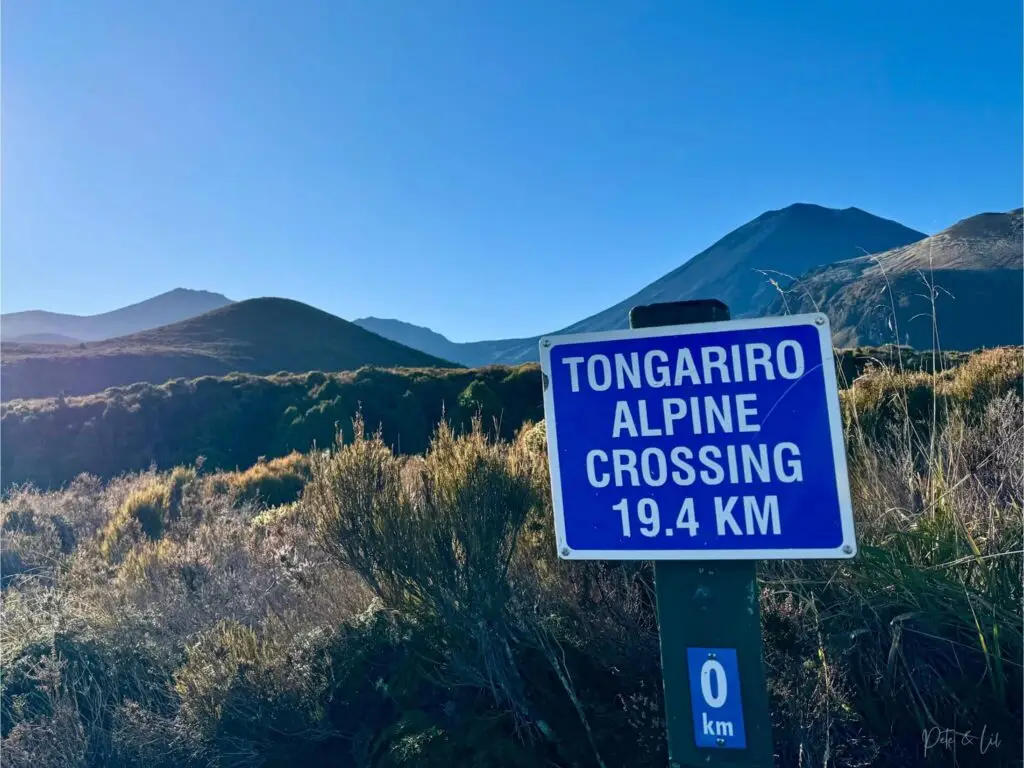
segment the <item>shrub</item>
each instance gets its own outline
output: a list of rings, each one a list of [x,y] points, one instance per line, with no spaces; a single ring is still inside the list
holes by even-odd
[[[517,436],[517,440],[529,451],[542,455],[546,455],[547,443],[546,426],[544,420],[536,424],[529,423],[524,424]]]
[[[1024,595],[1024,572],[1019,553],[1023,537],[1024,481],[1018,469],[1024,442],[1020,397],[1010,391],[982,408],[966,400],[949,408],[933,440],[924,448],[898,427],[881,443],[854,431],[847,437],[853,444],[873,448],[852,453],[849,468],[861,550],[851,563],[770,564],[761,575],[768,591],[765,606],[766,654],[771,663],[777,713],[789,710],[786,743],[799,745],[806,756],[853,746],[849,761],[874,759],[897,765],[915,764],[921,757],[921,730],[961,723],[985,723],[990,733],[1016,732],[1023,713],[1019,693],[1024,686],[1019,659],[1024,652],[1020,608]],[[826,715],[812,718],[794,734],[789,727],[808,719],[787,702],[806,704],[808,696],[800,693],[801,682],[814,686],[815,711]],[[1020,756],[1021,746],[1004,744],[1003,753],[987,758],[997,764],[1010,764]],[[792,662],[781,664],[786,647],[797,649],[796,658],[805,659],[803,677],[794,677]]]
[[[113,561],[120,560],[134,543],[146,537],[152,540],[159,539],[163,533],[169,512],[170,502],[169,488],[162,482],[157,481],[133,492],[119,508],[102,533],[100,546],[101,552],[106,559]]]
[[[460,408],[467,413],[480,416],[487,424],[501,416],[501,403],[499,398],[483,380],[474,380],[460,393],[457,402]]]
[[[83,397],[71,397],[62,408],[53,400],[11,401],[0,404],[0,476],[5,487],[29,481],[45,488],[59,487],[84,471],[109,479],[122,473],[141,471],[154,464],[161,469],[192,463],[197,455],[205,455],[207,470],[230,470],[255,464],[259,456],[282,457],[294,451],[307,452],[315,445],[330,445],[339,424],[347,426],[360,407],[368,424],[381,427],[385,441],[405,453],[422,453],[436,424],[447,416],[457,429],[468,428],[477,406],[473,393],[489,393],[484,412],[489,421],[492,412],[501,416],[501,436],[508,439],[524,421],[540,419],[542,411],[539,367],[531,365],[512,368],[496,366],[473,370],[439,369],[388,370],[368,367],[352,372],[261,376],[244,374],[172,381],[163,385],[137,384]],[[459,396],[468,391],[471,409],[458,409]]]
[[[52,699],[46,715],[29,720],[21,720],[14,726],[3,741],[4,765],[19,768],[36,768],[41,765],[56,768],[84,768],[90,764],[88,757],[89,752],[88,735],[81,721],[73,699],[70,695],[63,693]]]
[[[531,509],[539,504],[532,475],[536,465],[522,459],[517,447],[487,440],[478,421],[472,433],[458,439],[447,425],[440,426],[424,459],[405,462],[395,456],[378,435],[365,437],[363,423],[356,419],[354,441],[347,446],[339,441],[334,452],[313,455],[311,480],[304,499],[322,545],[357,570],[389,605],[398,608],[414,605],[447,616],[462,610],[481,610],[489,617],[499,616],[509,593],[506,576],[518,533]]]
[[[36,636],[25,638],[17,647],[5,642],[0,709],[4,738],[4,757],[26,765],[32,759],[38,765],[107,765],[112,757],[112,714],[120,703],[127,700],[141,702],[154,711],[165,711],[169,682],[157,657],[145,641],[133,636],[131,630],[141,631],[142,627],[115,627],[111,632],[74,619],[65,608],[52,601],[46,606],[25,603],[24,608],[43,609],[49,614],[42,623],[35,618]],[[5,621],[11,620],[11,605],[5,600]]]
[[[886,366],[875,366],[865,372],[840,394],[849,450],[874,451],[876,446],[884,447],[895,441],[901,444],[910,441],[919,453],[927,453],[932,443],[932,435],[953,413],[976,414],[994,400],[1011,393],[1021,395],[1024,378],[1024,359],[1021,348],[1009,347],[978,352],[957,367],[932,374]]]
[[[9,498],[0,503],[0,534],[3,538],[0,550],[0,582],[5,588],[24,576],[50,582],[60,564],[74,548],[77,542],[77,534],[72,524],[57,506],[39,503],[40,497],[29,488],[17,491]]]
[[[450,668],[461,682],[490,692],[521,715],[527,710],[517,669],[505,650],[517,632],[506,619],[511,587],[507,575],[518,534],[530,510],[539,503],[531,473],[536,465],[522,459],[516,447],[487,440],[478,422],[471,433],[458,439],[446,425],[439,428],[424,459],[402,462],[382,441],[379,434],[365,437],[361,420],[356,420],[352,444],[338,443],[334,452],[313,456],[312,478],[303,498],[322,546],[353,567],[391,608],[410,611],[449,629],[454,648]]]
[[[268,461],[262,460],[245,471],[226,474],[227,485],[241,500],[255,502],[271,507],[291,503],[298,498],[309,476],[309,457],[297,452],[293,452],[286,456]]]
[[[180,699],[182,722],[208,740],[216,743],[222,754],[235,753],[234,765],[254,764],[256,755],[267,756],[267,750],[284,748],[298,763],[302,762],[294,751],[312,736],[320,718],[320,703],[323,699],[323,671],[298,663],[297,657],[286,658],[287,649],[261,637],[257,631],[233,621],[222,621],[197,639],[186,651],[186,661],[174,674],[174,687]],[[248,751],[251,759],[243,758]]]
[[[1006,347],[982,351],[970,356],[963,365],[953,370],[945,389],[962,405],[984,408],[988,403],[1010,392],[1021,394],[1024,387],[1024,350],[1018,347]]]
[[[154,542],[163,536],[167,526],[179,517],[187,494],[196,490],[197,474],[195,468],[177,467],[163,478],[155,478],[131,491],[113,514],[100,536],[100,552],[108,561],[119,562],[133,545],[144,538]]]

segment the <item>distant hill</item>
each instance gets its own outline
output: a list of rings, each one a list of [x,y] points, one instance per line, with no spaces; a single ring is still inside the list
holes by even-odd
[[[29,344],[38,344],[73,345],[80,344],[82,340],[55,333],[32,333],[5,339],[14,342]]]
[[[940,347],[954,351],[1023,343],[1024,269],[1022,258],[1024,223],[1021,209],[1003,213],[986,213],[970,217],[937,234],[913,244],[879,254],[848,259],[806,273],[765,311],[771,315],[821,310],[829,315],[837,346],[849,346],[900,343],[917,348],[932,348],[934,331]]]
[[[367,317],[352,321],[357,325],[386,338],[433,355],[471,366],[479,366],[497,363],[506,355],[530,343],[535,343],[534,339],[513,339],[462,343],[450,341],[447,337],[428,328],[398,320],[372,317]]]
[[[442,358],[452,359],[452,354],[457,352],[462,345],[452,342],[444,336],[428,328],[393,319],[378,318],[372,316],[353,320],[354,324],[372,332],[405,345]]]
[[[0,315],[0,338],[6,341],[40,341],[37,337],[41,334],[62,336],[81,341],[94,341],[122,336],[170,324],[214,310],[230,304],[231,300],[220,294],[206,291],[178,288],[146,300],[101,314],[84,316],[36,310],[17,312]]]
[[[243,372],[258,373],[353,370],[365,365],[388,367],[453,367],[452,363],[390,341],[349,322],[299,302],[276,298],[262,298],[233,303],[211,312],[170,325],[109,340],[84,344],[84,348],[8,343],[0,344],[0,395],[5,400],[91,393],[110,387],[138,382],[161,383],[175,378]]]
[[[557,332],[566,334],[628,328],[628,311],[635,305],[700,298],[717,298],[729,304],[733,317],[756,316],[772,303],[778,292],[771,280],[782,287],[811,268],[864,254],[884,251],[921,240],[925,234],[856,208],[834,209],[803,203],[764,213],[730,233],[671,272],[613,306]],[[538,360],[538,337],[515,340],[480,341],[467,344],[453,343],[433,331],[398,321],[369,319],[371,328],[380,334],[425,351],[446,349],[446,357],[470,366],[494,363],[513,364]]]

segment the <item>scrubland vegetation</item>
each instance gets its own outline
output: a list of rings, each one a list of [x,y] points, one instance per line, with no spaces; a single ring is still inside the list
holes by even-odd
[[[498,421],[498,435],[509,439],[524,422],[542,419],[540,372],[537,366],[474,369],[396,369],[364,368],[354,372],[257,375],[240,374],[174,380],[158,386],[142,383],[85,397],[11,401],[0,405],[0,470],[5,486],[29,481],[43,488],[63,485],[83,471],[107,479],[125,472],[190,464],[202,455],[208,469],[247,468],[261,456],[276,457],[331,444],[339,428],[351,436],[352,419],[360,410],[369,424],[382,426],[384,440],[402,454],[423,453],[435,424],[444,419],[463,430],[478,412],[489,427]]]
[[[531,367],[468,372],[240,377],[138,388],[57,404],[13,404],[4,412],[4,473],[57,485],[78,461],[108,462],[57,490],[11,487],[2,502],[2,746],[4,765],[17,766],[540,766],[665,766],[658,642],[650,563],[561,562],[554,553],[543,423],[528,423],[539,411],[539,373]],[[1024,500],[1021,349],[980,352],[951,370],[930,373],[926,356],[910,372],[895,365],[844,368],[842,398],[861,553],[851,562],[764,562],[758,571],[778,766],[952,766],[952,752],[935,747],[924,757],[921,731],[934,727],[999,735],[987,748],[957,747],[961,765],[1016,765],[1022,759],[1022,519]],[[61,446],[74,456],[44,478],[42,454]],[[407,396],[436,406],[387,415]],[[129,440],[124,455],[110,459],[112,435]],[[164,470],[138,471],[149,448]],[[442,400],[456,424],[434,428]],[[315,388],[338,388],[331,400],[309,394]],[[482,408],[485,418],[466,425],[467,414]]]
[[[536,364],[497,366],[469,370],[364,368],[353,372],[258,375],[243,374],[173,380],[161,385],[141,383],[82,397],[18,400],[0,404],[0,477],[5,487],[30,481],[42,489],[64,485],[83,471],[107,480],[125,472],[190,464],[203,455],[207,469],[248,468],[261,456],[276,457],[332,444],[337,429],[350,430],[353,416],[361,410],[367,423],[381,426],[383,440],[399,454],[417,454],[425,451],[435,424],[444,419],[461,431],[468,429],[473,416],[480,415],[487,429],[507,440],[524,424],[543,418],[540,371]],[[842,380],[851,380],[869,366],[887,364],[907,371],[949,367],[963,358],[962,352],[934,356],[892,347],[843,351],[836,360]]]

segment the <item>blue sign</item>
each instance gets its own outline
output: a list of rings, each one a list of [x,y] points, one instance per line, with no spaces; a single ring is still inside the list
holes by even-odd
[[[560,557],[574,559],[802,559],[853,557],[856,546],[830,331],[826,316],[817,314],[546,337],[540,341],[545,384],[544,399],[557,547]]]
[[[696,648],[687,648],[687,657],[695,742],[697,747],[746,749],[746,743],[737,655],[736,649]]]

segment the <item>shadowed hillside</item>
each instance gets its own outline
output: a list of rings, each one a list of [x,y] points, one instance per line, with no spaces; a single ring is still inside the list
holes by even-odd
[[[108,339],[170,324],[214,310],[230,304],[231,300],[220,294],[206,291],[178,288],[132,305],[96,315],[83,316],[35,310],[10,313],[0,316],[0,335],[4,340],[45,341],[45,339],[20,339],[25,336],[55,335],[83,341]]]
[[[83,471],[106,478],[127,471],[193,462],[200,454],[209,468],[232,468],[252,464],[260,456],[275,457],[330,444],[338,428],[347,426],[360,408],[371,428],[382,427],[384,439],[402,453],[423,451],[434,426],[443,419],[460,428],[468,428],[471,418],[479,413],[489,428],[496,425],[498,434],[509,438],[523,423],[543,418],[539,365],[514,368],[385,370],[367,367],[354,372],[287,374],[260,376],[248,374],[170,381],[161,385],[137,384],[83,397],[13,401],[0,404],[0,474],[4,487],[27,481],[46,487],[66,483]]]
[[[1004,213],[987,213],[971,217],[925,240],[883,253],[846,260],[805,274],[768,308],[768,315],[820,311],[828,313],[837,346],[872,345],[898,341],[916,348],[934,347],[934,333],[943,348],[965,350],[981,347],[1021,343],[1023,335],[1021,309],[1024,303],[1024,268],[1022,261],[1022,209]]]
[[[2,376],[0,392],[5,400],[98,392],[109,387],[141,382],[162,383],[176,378],[244,372],[268,374],[280,371],[351,370],[367,365],[394,367],[451,367],[451,363],[387,340],[337,317],[298,302],[274,297],[238,302],[188,320],[128,336],[72,347],[3,343],[2,348]]]

